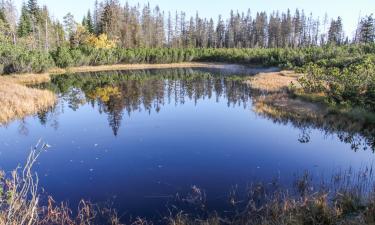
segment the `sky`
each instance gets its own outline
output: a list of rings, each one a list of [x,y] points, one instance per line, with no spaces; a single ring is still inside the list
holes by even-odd
[[[297,8],[304,9],[306,13],[313,13],[314,17],[318,17],[323,18],[326,12],[330,18],[341,16],[343,18],[344,28],[348,36],[352,35],[358,22],[359,16],[370,15],[372,12],[375,16],[375,0],[119,0],[123,4],[127,1],[132,5],[139,3],[142,5],[150,3],[152,7],[159,5],[162,11],[182,11],[186,12],[188,16],[192,16],[198,11],[202,17],[211,17],[216,19],[220,13],[225,18],[227,18],[231,9],[245,12],[250,8],[253,13],[260,11],[265,11],[269,12],[276,11],[285,11],[289,8],[293,11]],[[62,20],[63,16],[70,12],[74,15],[77,21],[81,21],[84,14],[86,14],[88,9],[93,9],[95,0],[39,0],[39,5],[47,5],[52,15],[57,19]],[[28,0],[14,0],[19,9],[23,2]]]

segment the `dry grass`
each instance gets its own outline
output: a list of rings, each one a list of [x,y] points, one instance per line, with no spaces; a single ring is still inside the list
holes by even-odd
[[[36,76],[31,75],[27,75],[24,77],[19,76],[9,77],[1,77],[0,82],[0,124],[5,124],[16,119],[21,119],[27,116],[32,115],[36,113],[41,111],[46,110],[55,105],[57,99],[56,95],[52,92],[47,90],[41,90],[28,87],[21,83],[34,83],[42,81],[40,80],[47,81],[46,76],[41,76],[40,78],[36,78]]]
[[[254,99],[253,110],[260,114],[264,114],[269,115],[275,118],[279,118],[284,117],[288,115],[293,115],[294,118],[319,118],[324,116],[328,112],[326,108],[319,104],[314,103],[301,100],[302,99],[294,99],[284,93],[275,93],[271,94],[257,96],[254,96],[253,101]]]
[[[168,219],[168,225],[279,225],[367,225],[374,224],[375,220],[374,176],[373,171],[373,167],[369,166],[357,171],[350,169],[345,171],[341,171],[326,180],[316,183],[316,180],[306,172],[297,177],[292,188],[285,189],[279,185],[277,180],[269,183],[256,183],[250,185],[245,198],[237,205],[233,209],[229,210],[224,214],[205,214],[201,217],[193,213],[190,214],[182,212],[176,214]]]
[[[41,198],[39,194],[38,178],[37,174],[32,171],[33,166],[42,152],[46,151],[50,146],[46,144],[42,144],[40,140],[37,145],[31,149],[31,151],[23,168],[20,167],[11,172],[10,177],[2,171],[0,171],[0,225],[11,225],[84,225],[103,224],[120,225],[119,219],[115,211],[108,209],[101,209],[87,201],[80,201],[76,214],[74,217],[72,211],[64,202],[57,206],[52,198],[48,196],[48,202],[46,206],[41,205]]]
[[[238,195],[235,188],[230,194],[230,199],[234,198],[234,204],[230,201],[231,209],[222,214],[212,211],[208,211],[206,207],[194,207],[197,213],[189,213],[182,211],[175,213],[171,211],[169,216],[165,216],[162,224],[171,225],[276,225],[313,225],[317,224],[332,225],[346,225],[353,224],[366,225],[375,223],[375,208],[374,175],[372,166],[367,166],[357,171],[351,169],[343,171],[339,171],[330,178],[325,179],[318,183],[314,182],[313,177],[307,172],[297,176],[293,186],[289,189],[285,189],[275,180],[271,182],[250,184],[245,195]],[[0,173],[0,224],[15,225],[23,224],[32,225],[95,225],[103,224],[120,225],[121,223],[116,211],[99,207],[86,201],[80,201],[76,215],[72,216],[72,210],[63,203],[57,206],[51,196],[43,206],[38,190],[38,176],[32,172],[32,168],[41,153],[50,147],[40,142],[32,149],[23,169],[17,169],[11,173],[10,177],[3,172]],[[202,190],[197,187],[193,186],[192,193],[182,194],[180,198],[175,199],[191,206],[207,205]],[[154,222],[139,218],[132,223],[128,223],[134,225],[152,225]],[[199,199],[199,201],[187,201],[184,195],[195,200]],[[180,210],[176,206],[174,210]],[[155,224],[161,224],[160,220]]]
[[[42,151],[46,150],[47,145],[43,145],[39,148],[39,143],[32,149],[24,167],[21,171],[18,168],[11,173],[11,178],[7,178],[3,171],[1,175],[1,188],[0,209],[1,207],[0,216],[0,224],[15,225],[24,224],[33,225],[38,219],[38,206],[39,202],[38,189],[38,178],[31,170]]]
[[[43,83],[50,82],[50,76],[48,73],[45,73],[41,74],[22,74],[6,76],[0,76],[0,82],[3,83],[7,82],[8,83],[27,84],[38,84]]]
[[[298,77],[302,75],[292,72],[294,71],[280,71],[282,72],[261,73],[251,78],[247,82],[258,94],[255,93],[253,97],[254,101],[253,107],[254,111],[260,114],[264,114],[271,115],[275,117],[279,117],[284,116],[281,114],[291,114],[297,117],[304,117],[315,118],[323,115],[327,112],[321,105],[300,99],[291,98],[289,91],[292,86],[296,90],[300,90],[301,86],[298,82]]]
[[[282,90],[287,88],[292,84],[298,87],[300,86],[297,79],[300,75],[295,73],[292,71],[282,71],[280,72],[261,73],[253,77],[247,81],[247,83],[252,86],[251,87],[260,91],[271,92],[282,91]]]

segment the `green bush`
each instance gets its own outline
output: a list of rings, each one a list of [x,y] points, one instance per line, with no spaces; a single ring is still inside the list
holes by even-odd
[[[54,62],[50,54],[44,51],[36,50],[28,50],[22,47],[4,43],[0,47],[0,70],[1,74],[20,73],[35,72],[40,73],[38,72],[43,72],[54,66]]]
[[[74,65],[74,61],[72,56],[70,53],[70,49],[66,47],[58,47],[56,51],[52,52],[52,53],[56,66],[63,68],[69,67]]]
[[[375,111],[375,57],[369,55],[363,57],[355,62],[342,68],[336,67],[320,66],[316,64],[310,64],[304,69],[305,75],[299,80],[306,92],[325,92],[328,98],[328,100],[335,104],[349,105],[354,106],[359,106],[371,111]]]

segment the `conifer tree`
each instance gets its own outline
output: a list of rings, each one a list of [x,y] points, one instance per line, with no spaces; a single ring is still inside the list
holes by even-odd
[[[37,0],[28,0],[27,6],[28,12],[29,10],[30,15],[36,19],[38,19],[39,13],[39,8]]]
[[[92,18],[90,10],[88,10],[86,17],[86,26],[87,30],[91,33],[94,33],[94,29],[93,18]]]
[[[27,7],[24,3],[21,10],[21,14],[20,19],[18,24],[18,28],[17,32],[19,37],[24,37],[29,35],[33,31],[32,27],[32,23],[28,8]]]
[[[343,28],[342,21],[341,17],[338,17],[337,20],[332,20],[331,23],[328,33],[328,43],[333,44],[339,45],[342,44],[344,37],[343,32]]]
[[[366,17],[361,20],[360,25],[359,41],[362,43],[371,43],[375,41],[375,18],[374,20],[372,13],[371,15]]]

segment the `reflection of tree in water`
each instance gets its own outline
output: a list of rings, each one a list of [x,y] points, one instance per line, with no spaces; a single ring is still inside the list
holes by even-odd
[[[375,126],[364,122],[356,122],[342,115],[310,112],[306,111],[306,107],[297,104],[303,111],[294,111],[290,109],[280,108],[277,103],[285,104],[285,96],[277,94],[262,100],[262,96],[253,91],[243,82],[243,78],[232,74],[218,75],[207,70],[191,69],[164,69],[162,70],[142,70],[123,72],[88,73],[77,75],[60,75],[53,78],[51,84],[47,87],[58,92],[63,100],[62,104],[67,103],[69,108],[76,110],[88,101],[93,107],[97,106],[100,113],[108,114],[108,120],[114,134],[117,135],[125,113],[129,116],[135,111],[160,112],[165,104],[183,104],[188,101],[194,101],[197,105],[199,100],[205,99],[226,100],[228,106],[241,105],[246,108],[251,101],[256,112],[277,123],[290,124],[302,130],[298,140],[302,143],[309,143],[312,129],[320,129],[327,135],[336,135],[343,143],[349,143],[354,150],[370,148],[375,151]],[[45,121],[42,116],[40,121]]]
[[[227,105],[242,105],[246,106],[250,98],[250,91],[247,85],[243,83],[241,78],[236,76],[216,76],[209,72],[189,69],[171,69],[167,70],[156,70],[102,73],[76,75],[72,76],[66,75],[54,77],[50,89],[55,89],[73,110],[77,110],[84,102],[89,102],[93,106],[97,105],[100,113],[107,113],[109,124],[113,131],[114,135],[117,135],[123,118],[123,114],[126,113],[130,116],[132,112],[139,111],[146,111],[150,113],[154,110],[157,114],[161,110],[166,103],[183,104],[188,100],[194,101],[197,105],[199,100],[208,98],[209,99],[215,97],[217,102],[222,98],[227,99]]]

